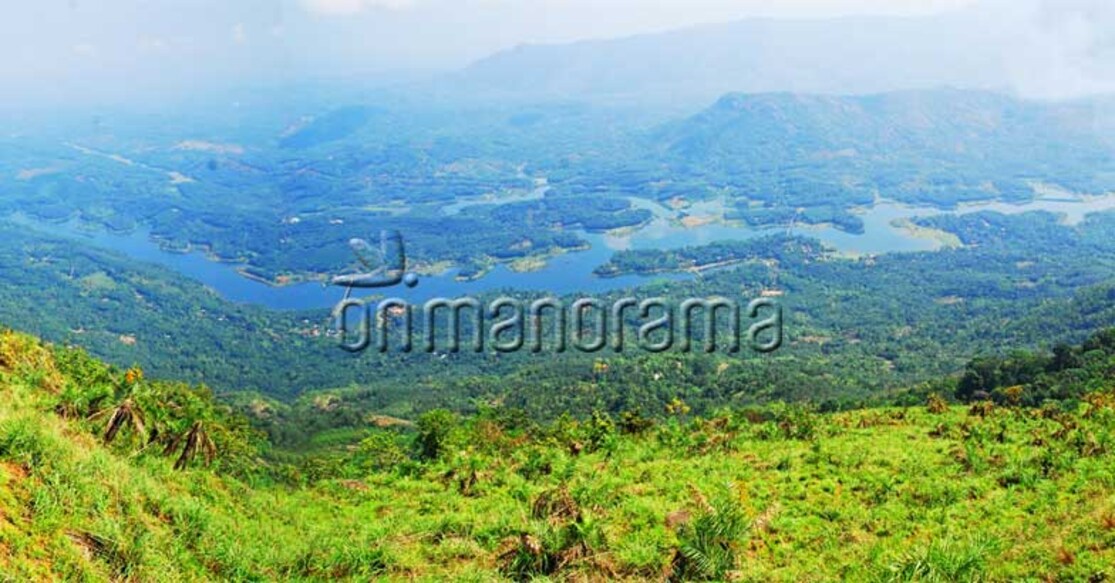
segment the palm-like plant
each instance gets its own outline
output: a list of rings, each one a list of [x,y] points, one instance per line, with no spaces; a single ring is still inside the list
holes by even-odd
[[[683,523],[678,531],[678,545],[666,575],[668,580],[725,580],[736,567],[740,549],[752,526],[739,501],[728,492],[720,495],[712,504],[697,489],[691,488],[697,507],[697,512],[690,522]]]
[[[117,406],[103,410],[93,415],[94,418],[109,416],[102,436],[107,444],[113,442],[123,428],[130,428],[134,434],[142,437],[146,432],[143,412],[132,396],[128,396],[120,402]]]
[[[112,443],[124,428],[130,428],[134,434],[142,438],[146,435],[145,415],[136,398],[143,377],[142,372],[138,367],[134,367],[126,372],[124,381],[127,391],[124,397],[116,406],[96,412],[90,418],[96,419],[108,416],[108,421],[104,427],[103,437],[106,443]]]
[[[117,405],[95,413],[90,419],[107,418],[103,433],[104,442],[110,443],[129,429],[141,443],[140,453],[153,446],[161,446],[165,456],[176,456],[174,469],[183,470],[200,455],[208,466],[217,455],[218,449],[211,435],[211,422],[220,431],[220,422],[215,420],[215,413],[208,391],[192,390],[187,385],[164,383],[147,383],[143,381],[143,373],[137,366],[127,371],[119,390],[123,389],[123,396]]]
[[[190,462],[200,454],[204,456],[206,465],[211,464],[217,453],[216,445],[206,430],[203,422],[199,420],[194,422],[189,430],[169,442],[166,447],[164,454],[170,455],[181,447],[181,451],[174,465],[174,470],[184,470]]]

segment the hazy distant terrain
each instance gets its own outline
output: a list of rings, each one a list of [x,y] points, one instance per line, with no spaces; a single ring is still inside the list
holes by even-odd
[[[848,97],[788,93],[726,94],[685,114],[650,120],[641,108],[579,104],[432,105],[421,100],[371,98],[363,103],[319,103],[254,110],[239,124],[197,116],[145,118],[117,112],[101,115],[94,124],[75,124],[66,138],[16,132],[1,139],[0,182],[6,191],[0,209],[46,220],[79,219],[118,231],[146,228],[167,248],[200,250],[241,265],[247,273],[271,281],[313,279],[351,267],[354,261],[344,241],[389,227],[406,232],[412,260],[419,266],[458,266],[465,277],[483,275],[497,264],[539,259],[585,247],[588,233],[641,228],[665,212],[675,220],[735,221],[754,226],[830,223],[847,232],[860,233],[864,226],[853,210],[883,199],[948,208],[976,201],[1028,201],[1051,189],[1073,195],[1096,195],[1115,190],[1112,101],[1101,98],[1063,102],[1023,100],[996,93],[952,90],[921,90]],[[689,209],[700,202],[715,205],[715,211]]]
[[[949,86],[987,89],[1008,88],[1010,79],[998,54],[977,50],[1001,32],[978,26],[961,13],[927,17],[851,17],[835,20],[750,20],[612,40],[588,41],[563,45],[527,45],[498,53],[471,66],[456,79],[472,90],[548,99],[576,97],[621,99],[629,101],[691,103],[711,100],[727,92],[868,93]]]

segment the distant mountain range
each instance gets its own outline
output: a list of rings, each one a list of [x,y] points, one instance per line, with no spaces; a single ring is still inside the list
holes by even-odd
[[[747,186],[749,197],[800,206],[848,202],[869,203],[877,191],[902,200],[950,206],[959,201],[992,198],[1026,200],[1033,196],[1034,183],[1056,184],[1072,192],[1099,193],[1115,190],[1115,141],[1110,137],[1115,102],[1101,98],[1064,102],[1022,100],[991,92],[950,90],[922,90],[862,96],[828,96],[788,94],[728,94],[695,115],[665,124],[648,134],[645,149],[655,151],[666,176],[686,176]]]
[[[1011,156],[1038,166],[1052,161],[1040,155],[1043,148],[1088,148],[1099,151],[1110,149],[1115,143],[1105,132],[1112,127],[1109,113],[1115,109],[1115,101],[1098,98],[1068,102],[1051,102],[1023,100],[992,92],[952,90],[921,90],[858,96],[831,96],[783,93],[755,94],[729,93],[697,114],[663,125],[653,136],[657,142],[667,145],[671,154],[687,159],[707,160],[720,156],[762,158],[786,149],[792,158],[843,157],[870,156],[881,162],[901,153],[942,158]]]
[[[947,86],[974,89],[1000,89],[1009,86],[1009,77],[998,53],[980,48],[994,46],[1000,33],[980,25],[981,19],[966,11],[926,17],[853,17],[825,20],[784,20],[756,19],[611,40],[590,41],[559,45],[520,46],[481,60],[454,77],[454,83],[471,90],[542,98],[579,97],[685,102],[711,101],[727,92],[866,93]]]

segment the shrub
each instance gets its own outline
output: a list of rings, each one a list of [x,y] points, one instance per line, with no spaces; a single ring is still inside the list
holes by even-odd
[[[702,580],[726,580],[730,572],[736,569],[740,548],[751,527],[751,523],[738,500],[730,490],[719,495],[714,501],[710,502],[695,488],[691,488],[696,509],[691,519],[680,525],[677,534],[678,542],[669,568],[668,579],[675,581]]]
[[[416,437],[415,444],[419,458],[423,460],[433,460],[438,458],[444,453],[448,438],[457,424],[457,418],[452,412],[442,409],[436,409],[427,412],[420,416],[417,422],[418,433]]]
[[[889,566],[878,579],[882,581],[900,582],[911,581],[933,582],[960,581],[979,581],[984,579],[986,566],[989,557],[997,553],[998,543],[990,539],[976,539],[963,543],[947,540],[940,542],[935,541],[922,549],[908,553],[897,562]]]
[[[934,414],[941,414],[947,412],[949,407],[948,403],[939,393],[934,393],[929,395],[926,406],[929,413]]]
[[[643,416],[640,410],[629,410],[621,413],[619,421],[619,428],[622,433],[632,435],[639,435],[644,433],[651,429],[654,425],[654,420]]]
[[[614,445],[616,434],[616,427],[611,417],[606,413],[594,411],[591,420],[587,423],[585,428],[587,441],[592,450],[609,449]]]
[[[817,437],[819,421],[818,417],[811,405],[794,404],[780,409],[776,413],[775,420],[783,438],[807,441]]]
[[[353,460],[359,471],[366,472],[385,471],[393,468],[407,459],[404,449],[399,445],[398,438],[393,432],[383,431],[375,431],[360,442],[353,456]]]
[[[537,577],[554,574],[577,562],[592,559],[594,550],[605,547],[604,535],[598,524],[587,514],[583,512],[566,487],[560,486],[539,495],[531,506],[532,516],[535,520],[533,532],[521,534],[504,542],[504,550],[499,554],[500,570],[506,576],[517,581],[531,580]]]

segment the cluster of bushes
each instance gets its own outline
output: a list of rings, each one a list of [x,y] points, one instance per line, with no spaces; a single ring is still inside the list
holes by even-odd
[[[1076,401],[1089,393],[1106,388],[1115,370],[1115,329],[1107,329],[1094,334],[1079,346],[1057,344],[1050,353],[1015,352],[1005,356],[992,356],[973,359],[967,366],[956,387],[955,396],[962,401],[992,400],[997,403],[1035,407],[1050,401]]]
[[[261,471],[260,456],[267,447],[261,434],[250,426],[246,418],[216,400],[208,387],[146,379],[141,368],[135,366],[123,371],[90,357],[82,350],[46,347],[29,337],[8,331],[0,331],[0,370],[6,369],[30,385],[48,389],[36,394],[53,413],[99,437],[107,448],[131,455],[164,456],[172,460],[176,471],[203,464],[229,473],[245,476]]]

